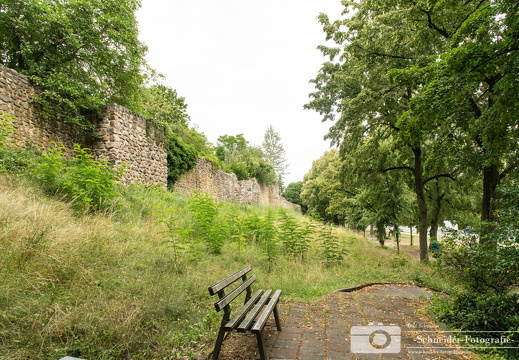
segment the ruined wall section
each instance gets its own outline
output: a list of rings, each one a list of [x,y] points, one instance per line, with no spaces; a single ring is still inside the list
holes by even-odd
[[[234,173],[227,173],[218,168],[213,168],[213,164],[204,158],[199,158],[195,167],[186,173],[181,175],[174,185],[174,189],[187,195],[191,195],[195,191],[208,194],[212,196],[219,201],[235,202],[247,204],[254,204],[259,203],[260,186],[256,180],[239,181]]]
[[[139,183],[150,185],[167,185],[167,154],[165,144],[165,130],[153,124],[148,123],[145,117],[137,115],[117,104],[109,104],[106,109],[103,120],[99,123],[97,131],[99,139],[92,147],[95,158],[108,160],[114,165],[126,165],[127,169],[123,180],[124,184]]]
[[[51,146],[52,142],[61,143],[71,149],[74,143],[84,144],[89,142],[86,135],[81,133],[76,127],[58,120],[42,118],[38,105],[32,102],[32,97],[37,91],[30,83],[27,77],[15,71],[0,64],[0,111],[14,118],[13,126],[15,130],[12,134],[10,141],[11,144],[22,148],[33,148],[41,151]]]
[[[84,133],[72,124],[55,119],[43,118],[37,104],[32,103],[32,97],[38,90],[33,87],[25,76],[0,64],[0,111],[5,113],[14,119],[13,125],[15,129],[9,140],[11,144],[23,148],[31,147],[37,150],[42,151],[50,147],[52,142],[61,143],[71,150],[76,143],[91,150],[95,158],[108,160],[115,165],[125,164],[129,167],[123,179],[123,183],[128,184],[132,183],[157,184],[167,187],[167,157],[164,130],[153,124],[147,124],[146,118],[134,114],[122,106],[111,104],[106,108],[104,117],[97,125],[97,138]]]
[[[227,173],[218,168],[216,170],[209,161],[203,158],[199,158],[196,166],[185,174],[181,175],[175,184],[174,189],[187,195],[189,195],[196,191],[209,194],[219,201],[234,202],[248,204],[256,204],[282,206],[288,208],[297,208],[297,206],[289,202],[279,194],[279,190],[277,186],[268,186],[258,183],[257,179],[245,180],[238,180],[235,174],[231,173]]]

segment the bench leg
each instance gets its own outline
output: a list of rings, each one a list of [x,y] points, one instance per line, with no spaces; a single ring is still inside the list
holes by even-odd
[[[261,360],[268,360],[268,358],[266,355],[263,340],[262,335],[262,331],[257,331],[256,334],[258,345],[258,346],[260,357]]]
[[[278,331],[282,331],[280,322],[278,313],[277,304],[275,305],[273,312],[274,312],[274,316],[276,325]]]
[[[223,324],[222,325],[219,331],[215,345],[213,352],[212,357],[213,360],[217,360],[219,355],[222,344],[224,339],[225,331]]]

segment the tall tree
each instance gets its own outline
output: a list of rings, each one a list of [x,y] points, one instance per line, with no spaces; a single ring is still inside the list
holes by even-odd
[[[306,106],[324,115],[324,120],[333,120],[337,112],[340,118],[331,126],[328,136],[332,141],[340,146],[342,152],[353,153],[364,137],[379,138],[390,137],[394,139],[393,153],[399,153],[400,163],[379,171],[407,171],[412,177],[419,217],[420,255],[422,260],[427,259],[427,205],[424,186],[435,177],[443,175],[438,173],[428,173],[425,164],[426,153],[424,147],[430,139],[428,135],[437,131],[438,125],[425,119],[420,122],[409,124],[401,120],[407,113],[410,101],[418,90],[405,84],[394,84],[388,74],[393,69],[408,69],[419,64],[426,64],[432,61],[431,56],[436,54],[445,46],[442,38],[432,28],[438,24],[429,21],[432,13],[427,11],[427,1],[410,2],[373,0],[356,2],[345,1],[346,13],[353,11],[353,16],[331,23],[326,15],[321,14],[320,18],[329,39],[333,39],[340,46],[336,48],[320,47],[324,54],[329,56],[331,61],[324,64],[314,82],[318,91],[310,95],[315,99]],[[447,15],[459,23],[463,22],[463,15],[451,10]],[[377,152],[372,153],[366,152],[366,156],[376,156]],[[333,61],[340,54],[339,62]]]
[[[469,1],[465,2],[474,10],[466,14],[465,19],[454,31],[439,31],[449,47],[432,62],[424,66],[396,72],[395,78],[421,88],[421,92],[412,99],[409,114],[417,120],[426,117],[437,122],[449,122],[458,134],[466,138],[466,142],[472,154],[464,160],[482,175],[482,195],[481,218],[482,222],[492,222],[496,221],[497,188],[502,179],[519,167],[518,158],[519,122],[516,114],[519,107],[519,55],[519,2],[511,0]],[[446,2],[445,6],[459,8],[463,12],[465,4],[457,6]]]
[[[341,168],[339,153],[336,149],[331,149],[324,154],[321,158],[314,161],[311,169],[304,177],[302,189],[300,195],[302,203],[307,209],[308,214],[320,220],[337,224],[344,224],[345,214],[345,207],[341,206],[343,200],[345,196],[341,182],[340,175],[340,166]]]
[[[281,189],[284,184],[284,178],[288,165],[286,157],[286,153],[282,143],[280,135],[275,131],[271,124],[267,129],[264,135],[264,140],[262,144],[262,148],[265,158],[273,167],[276,174],[277,182]]]
[[[32,82],[44,89],[37,99],[53,115],[60,114],[65,121],[73,121],[86,126],[85,116],[100,109],[105,104],[112,102],[134,109],[138,103],[139,89],[143,82],[142,70],[145,65],[144,56],[147,48],[138,40],[138,29],[135,12],[140,5],[140,0],[65,0],[55,1],[16,0],[0,2],[0,63],[29,76]]]
[[[258,147],[250,145],[248,141],[244,138],[243,134],[238,134],[234,136],[230,135],[224,135],[219,137],[215,149],[215,154],[219,160],[224,170],[235,173],[239,180],[245,180],[254,177],[261,183],[267,185],[273,185],[277,182],[273,166],[264,158],[263,151]]]

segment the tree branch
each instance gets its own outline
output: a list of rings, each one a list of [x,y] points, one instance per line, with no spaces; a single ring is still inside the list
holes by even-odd
[[[368,50],[359,45],[355,43],[352,43],[352,45],[368,53],[369,54],[378,56],[383,57],[394,58],[399,59],[410,60],[414,60],[414,58],[407,57],[399,55],[385,54],[380,52],[376,52]]]
[[[427,26],[431,29],[436,31],[441,35],[447,39],[451,39],[451,35],[444,29],[442,29],[435,24],[432,20],[432,16],[431,11],[432,13],[432,8],[428,10],[419,9],[419,11],[423,12],[427,17]]]
[[[423,181],[423,185],[424,185],[428,182],[436,179],[445,177],[450,179],[454,181],[456,181],[456,177],[455,179],[451,174],[440,174],[433,176]]]
[[[407,166],[402,166],[400,167],[393,167],[381,170],[379,170],[383,173],[385,173],[389,171],[396,170],[408,170],[412,172],[414,172],[414,168]]]

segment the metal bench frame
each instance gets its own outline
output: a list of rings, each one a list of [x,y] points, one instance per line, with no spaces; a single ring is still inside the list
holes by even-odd
[[[274,313],[275,322],[278,331],[281,331],[281,327],[277,308],[277,304],[281,295],[281,290],[257,290],[253,295],[251,285],[256,279],[255,274],[247,278],[247,274],[252,270],[251,264],[247,266],[213,285],[208,288],[209,292],[211,296],[218,295],[219,300],[214,305],[217,312],[224,311],[223,317],[212,356],[213,360],[217,360],[220,352],[225,333],[229,333],[235,329],[239,332],[250,332],[256,334],[260,356],[261,360],[267,360],[268,357],[265,351],[262,334],[267,320],[270,314]],[[244,304],[231,316],[231,302],[244,292],[246,292]],[[240,280],[243,281],[231,290],[227,295],[225,292],[226,288]]]

